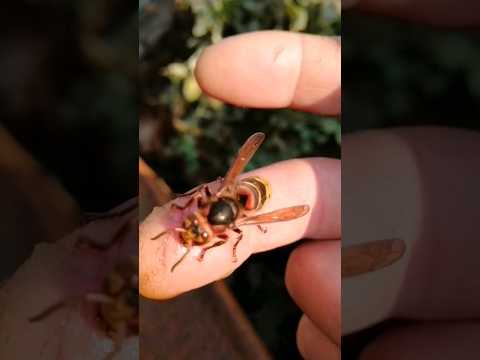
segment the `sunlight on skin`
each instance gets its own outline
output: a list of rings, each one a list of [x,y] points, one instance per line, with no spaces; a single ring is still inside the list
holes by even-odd
[[[297,341],[299,350],[304,359],[340,360],[340,353],[338,344],[334,344],[331,339],[327,336],[304,314],[300,320],[297,332]]]
[[[265,108],[289,108],[316,113],[336,115],[340,113],[341,45],[338,38],[309,35],[276,31],[263,31],[229,37],[221,42],[206,49],[198,60],[195,75],[203,91],[216,98],[238,106]]]
[[[208,95],[238,106],[264,108],[289,108],[318,114],[339,115],[341,108],[341,42],[339,37],[318,36],[277,31],[264,31],[233,36],[205,50],[198,60],[195,72],[199,84]],[[311,240],[294,250],[289,260],[286,272],[286,282],[293,299],[312,320],[317,329],[305,328],[298,332],[297,344],[315,344],[307,351],[339,358],[340,299],[340,253],[340,160],[330,160],[330,171],[319,158],[313,173],[325,171],[333,176],[319,176],[313,187],[306,186],[303,191],[312,193],[313,202],[308,225],[309,229],[305,232],[305,218],[284,224],[269,225],[272,234],[278,225],[277,236],[282,237],[284,229],[295,230],[289,238],[258,241],[261,235],[252,228],[252,244],[268,244],[262,250],[267,250],[270,243],[273,247],[294,241],[303,236],[334,241]],[[306,180],[299,173],[287,171],[276,176],[284,181],[282,192],[278,191],[273,195],[291,197],[293,193],[288,185],[295,185]],[[311,265],[325,261],[325,259],[337,259],[336,263],[327,261],[330,277],[304,275],[319,268]],[[318,311],[309,313],[312,309],[309,303],[315,303],[328,317],[318,319]],[[243,244],[247,256],[254,250]],[[224,276],[229,274],[236,266],[231,264]],[[326,337],[333,340],[329,343],[322,340]],[[227,250],[224,260],[228,262],[229,258]],[[308,252],[310,244],[316,248]],[[268,177],[273,182],[279,179]],[[311,261],[304,263],[304,258]],[[316,292],[309,292],[314,287]]]
[[[290,294],[297,304],[324,336],[328,338],[332,344],[339,346],[341,333],[341,316],[340,312],[341,300],[341,271],[340,267],[341,253],[338,239],[328,241],[309,241],[302,244],[293,251],[289,259],[286,274],[286,285]],[[308,342],[304,341],[306,347]]]
[[[286,222],[266,224],[267,233],[263,234],[255,225],[243,226],[244,237],[237,249],[238,262],[232,262],[232,240],[223,245],[208,251],[201,263],[197,259],[201,247],[195,247],[173,272],[169,271],[173,264],[181,257],[185,250],[177,235],[168,234],[155,240],[150,239],[168,228],[181,226],[181,221],[188,213],[188,209],[182,212],[170,209],[170,203],[154,210],[140,226],[140,293],[144,296],[156,299],[169,298],[228,276],[253,253],[269,250],[292,243],[303,237],[319,239],[339,238],[340,228],[340,180],[340,163],[335,160],[318,158],[286,161],[245,174],[241,177],[256,175],[264,177],[270,181],[272,188],[272,197],[259,213],[263,213],[287,207],[306,204],[310,206],[310,211],[304,217]],[[292,174],[298,181],[291,181],[283,174]],[[188,200],[178,199],[175,201],[182,204]],[[232,233],[232,238],[237,234]]]

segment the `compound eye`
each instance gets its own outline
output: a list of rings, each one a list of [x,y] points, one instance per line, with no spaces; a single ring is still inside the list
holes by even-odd
[[[209,238],[208,237],[208,233],[207,232],[203,232],[201,236],[205,239]]]

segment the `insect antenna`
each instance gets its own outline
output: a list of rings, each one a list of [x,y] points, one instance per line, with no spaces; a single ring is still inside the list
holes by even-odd
[[[173,229],[168,229],[155,236],[151,238],[151,240],[155,240],[161,237],[170,232],[186,232],[186,230],[182,228],[171,228]]]
[[[170,231],[168,230],[162,232],[161,233],[151,238],[151,240],[155,240],[163,236],[168,232]]]

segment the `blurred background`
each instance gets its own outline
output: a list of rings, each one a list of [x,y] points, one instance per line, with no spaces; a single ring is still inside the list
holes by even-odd
[[[435,125],[479,129],[480,101],[480,49],[478,45],[479,35],[477,30],[461,28],[452,29],[427,26],[397,19],[353,11],[349,11],[342,14],[342,74],[342,132],[347,133],[364,129],[403,126]]]
[[[23,1],[9,3],[0,14],[2,31],[0,36],[4,45],[0,58],[2,77],[0,84],[0,117],[4,126],[29,153],[51,173],[55,175],[78,201],[82,209],[89,211],[104,211],[131,197],[136,193],[137,123],[137,53],[138,19],[135,4],[114,0],[103,0],[94,2],[72,1],[68,2],[54,1],[43,2]]]
[[[343,80],[343,131],[347,133],[363,129],[408,125],[437,124],[479,129],[480,101],[480,51],[477,32],[439,29],[357,13],[346,13],[340,23],[340,0],[213,0],[167,1],[139,0],[138,4],[113,0],[63,2],[52,0],[47,2],[19,1],[3,5],[0,13],[3,49],[0,53],[1,172],[2,216],[1,235],[7,250],[2,260],[1,279],[9,275],[29,254],[35,242],[56,240],[79,224],[80,212],[103,212],[137,194],[137,148],[139,143],[142,156],[176,192],[182,192],[198,184],[224,174],[236,151],[246,137],[257,130],[267,132],[267,140],[250,164],[250,169],[284,159],[305,156],[340,157],[340,125],[336,120],[284,110],[269,111],[234,108],[202,95],[192,75],[196,59],[203,48],[229,35],[263,29],[282,29],[327,35],[342,34]],[[286,262],[292,246],[253,257],[228,280],[228,284],[261,338],[275,358],[297,358],[295,333],[300,313],[284,289],[283,277]],[[353,357],[360,346],[347,346]],[[19,226],[27,218],[29,226]],[[363,335],[375,337],[375,331]]]
[[[45,241],[56,241],[79,224],[82,212],[104,212],[137,195],[138,102],[137,81],[138,49],[138,16],[135,4],[114,0],[101,0],[95,2],[73,1],[49,1],[45,2],[23,1],[4,3],[0,12],[0,38],[3,45],[0,54],[0,117],[1,121],[0,162],[2,201],[0,211],[3,220],[0,229],[2,240],[7,247],[1,268],[3,277],[9,275],[30,253],[35,243]]]
[[[94,341],[109,341],[101,337],[87,337],[93,341],[86,342],[85,329],[87,322],[74,320],[69,308],[59,320],[62,330],[57,333],[55,320],[36,326],[26,320],[44,307],[59,302],[59,296],[86,295],[80,291],[98,291],[112,260],[105,256],[100,263],[104,268],[92,266],[86,259],[92,259],[80,250],[71,257],[64,245],[35,247],[39,243],[54,243],[86,222],[85,212],[103,213],[138,195],[138,9],[135,3],[116,0],[82,1],[37,1],[23,0],[3,3],[0,7],[0,74],[0,217],[0,237],[2,244],[0,267],[1,307],[8,310],[8,316],[0,316],[1,326],[2,358],[56,358],[61,352],[65,358],[91,358],[95,353],[98,359],[105,357],[105,352]],[[91,239],[105,243],[116,237],[109,232],[119,223],[111,220],[112,227],[99,227],[84,238],[87,242]],[[106,328],[105,317],[92,313],[98,321],[97,331]],[[73,259],[80,265],[71,269]],[[54,259],[40,254],[56,254]],[[64,276],[68,286],[58,280]],[[24,299],[32,300],[30,309]],[[101,257],[104,253],[98,252],[94,256]],[[45,337],[55,340],[42,342]],[[49,272],[57,263],[61,265]],[[42,350],[37,347],[41,342]]]
[[[480,130],[480,66],[480,49],[478,45],[479,35],[478,30],[463,28],[444,28],[428,26],[399,19],[354,11],[346,11],[342,15],[342,133],[347,134],[378,128],[390,128],[402,126],[443,126],[464,128],[476,131]],[[357,359],[364,346],[377,338],[382,332],[400,325],[405,325],[409,321],[396,319],[385,321],[364,331],[342,338],[342,359]],[[361,302],[365,301],[361,293],[355,301]],[[402,182],[397,179],[390,179],[391,183]],[[349,154],[344,154],[344,159],[348,159]],[[349,163],[345,161],[343,166]]]
[[[184,192],[197,185],[224,175],[238,149],[249,135],[260,130],[267,134],[266,141],[253,159],[248,170],[285,159],[310,156],[340,157],[340,127],[338,120],[285,110],[257,110],[233,107],[203,95],[192,74],[198,56],[205,47],[231,35],[258,30],[280,29],[326,35],[338,35],[340,31],[340,1],[334,0],[192,0],[162,1],[140,0],[140,59],[141,102],[139,131],[141,156],[169,185],[177,193]],[[227,279],[227,283],[260,337],[275,359],[298,359],[295,337],[296,329],[301,313],[290,299],[284,286],[284,273],[287,259],[292,246],[267,253],[253,256],[248,262]]]

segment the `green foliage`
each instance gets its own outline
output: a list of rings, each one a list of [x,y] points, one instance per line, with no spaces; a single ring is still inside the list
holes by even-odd
[[[237,150],[247,136],[256,131],[267,132],[267,141],[249,167],[256,167],[284,159],[306,156],[338,153],[340,141],[340,125],[336,120],[285,110],[270,111],[234,108],[202,94],[193,74],[197,59],[204,48],[230,35],[258,30],[281,29],[328,35],[338,34],[340,29],[340,0],[268,0],[264,1],[246,0],[182,0],[176,2],[174,28],[166,35],[167,39],[175,38],[175,45],[161,50],[169,52],[168,56],[162,55],[160,77],[154,79],[150,95],[171,113],[166,132],[169,137],[163,152],[167,161],[162,161],[159,171],[174,187],[179,183],[192,186],[222,174]],[[170,171],[174,165],[176,172]]]
[[[459,112],[478,111],[480,94],[479,77],[480,49],[475,35],[456,30],[440,30],[434,27],[426,27],[419,24],[408,24],[354,14],[346,14],[343,19],[350,25],[343,30],[342,55],[343,82],[342,87],[343,106],[342,110],[344,118],[349,120],[343,123],[343,133],[372,128],[413,125],[439,125],[475,128],[479,121],[459,116]]]
[[[196,61],[203,49],[227,36],[256,30],[279,29],[327,35],[338,35],[340,30],[340,0],[177,0],[172,26],[155,48],[146,49],[143,63],[143,117],[146,130],[157,119],[158,131],[142,131],[159,135],[159,139],[141,138],[141,142],[145,141],[143,156],[176,192],[185,191],[194,186],[224,175],[236,152],[248,136],[257,131],[263,131],[268,135],[265,142],[249,164],[247,170],[286,159],[310,156],[339,156],[340,144],[340,123],[336,119],[288,110],[261,110],[233,107],[211,98],[202,93],[193,75]],[[230,277],[229,284],[262,338],[275,358],[298,358],[295,342],[295,331],[300,313],[289,297],[284,287],[283,276],[289,248],[259,257],[256,263],[251,261]],[[142,0],[150,5],[155,0]]]

